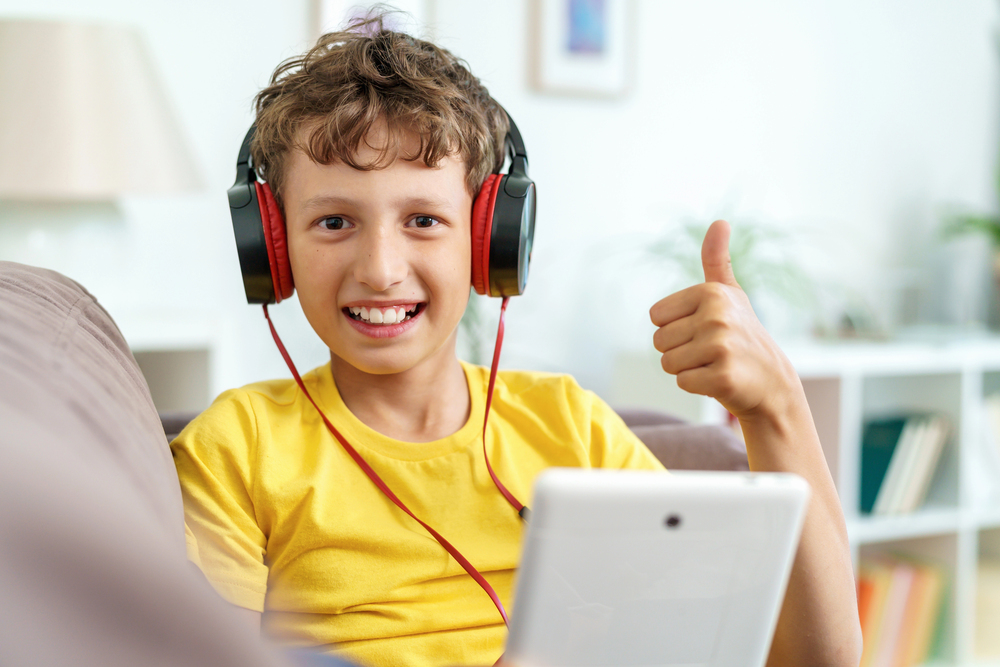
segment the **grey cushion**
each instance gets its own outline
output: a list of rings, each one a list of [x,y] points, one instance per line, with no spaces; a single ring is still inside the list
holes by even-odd
[[[0,608],[0,664],[5,666],[36,665],[152,666],[181,665],[284,665],[214,592],[185,556],[183,518],[179,487],[167,443],[144,380],[116,325],[94,298],[78,285],[57,273],[0,261]]]
[[[2,261],[0,265],[0,352],[3,356],[0,409],[17,411],[24,419],[38,421],[54,433],[91,435],[99,445],[86,453],[88,460],[112,466],[131,484],[137,496],[155,516],[161,528],[172,537],[177,550],[183,549],[183,509],[176,475],[169,449],[144,379],[126,343],[110,316],[85,289],[58,273]]]
[[[749,470],[745,446],[731,430],[721,425],[702,425],[686,423],[668,414],[645,410],[620,409],[618,414],[668,470],[699,470],[744,471]]]
[[[159,417],[168,442],[172,441],[186,426],[191,421],[200,414],[199,412],[185,411],[174,411],[172,412],[163,412],[159,413]]]

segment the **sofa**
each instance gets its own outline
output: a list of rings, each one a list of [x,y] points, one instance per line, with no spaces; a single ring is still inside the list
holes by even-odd
[[[166,435],[177,432],[192,415],[158,415],[141,372],[112,318],[82,286],[56,272],[0,261],[0,574],[0,665],[71,665],[111,667],[119,665],[264,666],[304,664],[271,646],[237,616],[185,556],[182,502]],[[627,422],[669,468],[747,470],[745,451],[725,428],[692,426],[658,413],[622,410]]]

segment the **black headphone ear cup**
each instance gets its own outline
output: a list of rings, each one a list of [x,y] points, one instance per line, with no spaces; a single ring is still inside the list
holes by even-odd
[[[501,182],[497,184],[490,235],[488,275],[486,279],[487,293],[491,296],[514,296],[522,294],[526,285],[533,241],[535,210],[535,185],[526,175],[518,174],[503,175]]]
[[[281,263],[276,261],[275,251],[279,249],[285,258],[284,265],[288,264],[284,241],[284,229],[280,213],[267,185],[259,182],[251,162],[251,143],[257,127],[253,124],[244,137],[237,160],[235,182],[227,192],[241,271],[248,303],[270,304],[290,296],[293,285],[290,272],[276,274],[276,265],[280,269]],[[281,227],[279,236],[274,234],[270,222],[273,218]]]
[[[246,179],[229,189],[230,209],[241,271],[246,295],[248,303],[275,303],[275,286],[272,273],[272,264],[265,232],[260,200],[255,180]]]

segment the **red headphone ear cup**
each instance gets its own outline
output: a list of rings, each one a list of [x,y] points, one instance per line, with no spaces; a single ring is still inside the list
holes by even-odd
[[[489,267],[490,243],[494,210],[498,191],[502,183],[503,175],[499,174],[490,174],[484,182],[474,202],[472,214],[472,285],[478,294],[485,295],[489,293]]]
[[[269,260],[276,303],[291,296],[294,291],[294,284],[288,255],[285,224],[278,205],[268,184],[255,182],[261,213],[262,223]]]

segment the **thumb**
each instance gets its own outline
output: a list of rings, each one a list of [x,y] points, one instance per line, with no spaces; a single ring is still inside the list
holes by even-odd
[[[717,220],[709,227],[704,239],[702,249],[702,262],[706,282],[717,282],[732,286],[739,287],[733,272],[729,252],[730,224],[724,220]]]

